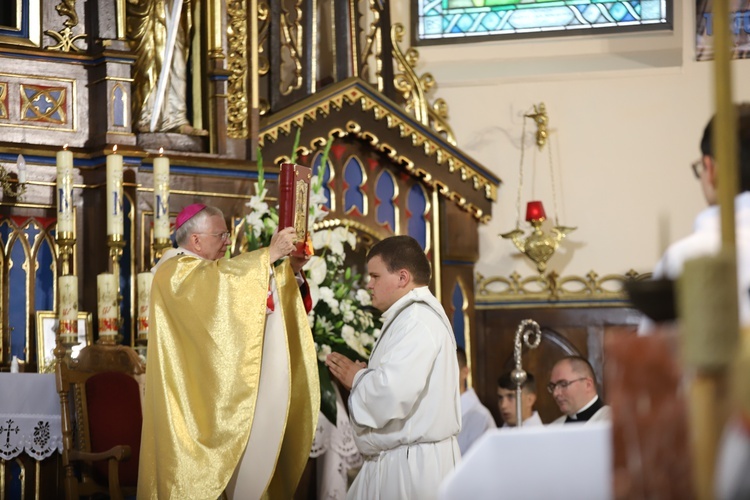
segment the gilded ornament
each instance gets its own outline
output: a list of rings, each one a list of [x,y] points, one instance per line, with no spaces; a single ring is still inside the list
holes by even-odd
[[[73,36],[72,29],[77,26],[79,21],[75,6],[76,0],[62,0],[55,8],[59,15],[63,17],[69,17],[63,23],[64,27],[61,31],[57,32],[53,30],[45,30],[45,34],[56,40],[57,44],[45,47],[45,49],[66,52],[82,52],[86,50],[74,44],[79,40],[85,40],[86,34],[82,33]]]

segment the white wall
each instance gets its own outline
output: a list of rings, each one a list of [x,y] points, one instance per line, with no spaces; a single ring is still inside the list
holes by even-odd
[[[439,85],[432,98],[443,97],[449,105],[449,121],[457,137],[459,147],[502,179],[491,222],[481,228],[479,272],[486,276],[509,276],[514,270],[524,277],[537,273],[534,264],[518,253],[512,243],[497,236],[515,227],[522,115],[541,101],[547,106],[558,192],[558,211],[561,224],[578,227],[563,243],[547,267],[561,275],[622,274],[631,269],[648,273],[668,242],[690,233],[695,214],[705,206],[698,183],[688,165],[700,157],[699,143],[705,124],[713,112],[713,64],[695,61],[693,3],[675,0],[674,31],[600,36],[578,36],[417,47],[420,54],[418,73],[431,72]],[[543,199],[549,219],[554,216],[547,149],[538,154],[531,135],[536,126],[528,119],[521,216],[529,199]],[[733,62],[735,100],[750,100],[750,85],[742,85],[750,76],[750,61]],[[407,2],[393,2],[393,20],[409,26]],[[530,227],[522,220],[521,229]]]

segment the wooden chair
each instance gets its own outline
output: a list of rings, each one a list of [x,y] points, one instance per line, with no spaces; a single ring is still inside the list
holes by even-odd
[[[111,499],[119,500],[136,494],[142,420],[140,381],[144,379],[145,367],[135,351],[129,347],[118,345],[91,345],[82,349],[77,359],[59,359],[56,368],[57,389],[60,396],[62,420],[63,446],[62,462],[64,470],[65,495],[68,500],[95,494],[108,494]]]

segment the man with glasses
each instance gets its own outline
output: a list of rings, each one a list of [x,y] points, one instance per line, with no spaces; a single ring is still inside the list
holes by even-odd
[[[568,356],[558,361],[553,367],[547,389],[552,395],[560,410],[564,415],[553,422],[553,424],[584,423],[610,420],[611,408],[603,403],[598,395],[595,375],[590,363],[585,358],[578,356]]]
[[[294,251],[294,227],[275,233],[269,247],[223,259],[229,244],[229,233],[221,210],[198,203],[184,208],[176,218],[175,237],[179,248],[164,252],[153,278],[149,324],[149,337],[138,487],[138,499],[177,498],[218,498],[225,493],[230,498],[292,498],[310,452],[319,409],[319,392],[316,353],[307,317],[311,303],[302,299],[299,286],[306,286],[303,279],[296,277],[306,259],[290,257],[274,267],[274,263]]]
[[[708,207],[698,214],[695,220],[693,233],[671,245],[656,266],[653,273],[654,278],[665,278],[675,279],[680,276],[685,262],[698,257],[717,254],[721,246],[720,219],[717,188],[721,178],[721,166],[716,163],[713,147],[714,117],[705,127],[700,144],[701,158],[691,165],[693,173],[699,182]],[[750,326],[750,295],[747,291],[750,287],[750,103],[736,105],[739,183],[739,193],[735,199],[735,221],[736,227],[739,318],[741,326]],[[648,330],[649,324],[644,323],[641,328],[642,332]]]
[[[700,257],[718,254],[721,246],[720,213],[718,202],[718,184],[722,178],[722,169],[714,157],[713,141],[715,116],[705,126],[700,144],[701,158],[692,164],[693,172],[700,183],[705,200],[709,206],[698,214],[695,220],[693,233],[671,245],[653,271],[654,278],[666,277],[674,280],[680,276],[685,262]],[[734,200],[738,305],[740,327],[750,327],[750,103],[735,104],[738,155],[739,193]],[[750,482],[747,472],[750,468],[750,432],[746,423],[749,416],[745,415],[740,418],[732,419],[726,428],[717,475],[720,493],[716,497],[723,498],[750,498]],[[648,333],[651,325],[645,321],[640,328],[641,333]]]

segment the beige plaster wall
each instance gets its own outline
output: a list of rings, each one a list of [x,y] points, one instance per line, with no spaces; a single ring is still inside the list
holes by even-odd
[[[517,252],[512,243],[497,236],[515,227],[523,114],[542,101],[547,106],[558,192],[557,201],[560,223],[576,227],[549,263],[549,268],[565,276],[582,276],[592,270],[601,275],[635,270],[649,272],[666,243],[690,233],[694,216],[705,206],[698,182],[693,177],[688,164],[699,158],[699,142],[704,126],[713,111],[713,64],[695,61],[693,3],[675,0],[674,31],[601,36],[582,36],[418,47],[420,58],[418,73],[431,72],[439,85],[432,98],[443,97],[449,105],[449,120],[461,148],[503,180],[491,222],[481,228],[479,272],[486,276],[505,276],[515,271],[525,277],[537,273],[533,264]],[[529,199],[543,199],[549,217],[554,215],[547,149],[540,154],[532,142],[533,123],[528,120],[521,213]],[[735,100],[750,100],[750,61],[733,62]],[[408,25],[408,2],[393,2],[393,20]]]

